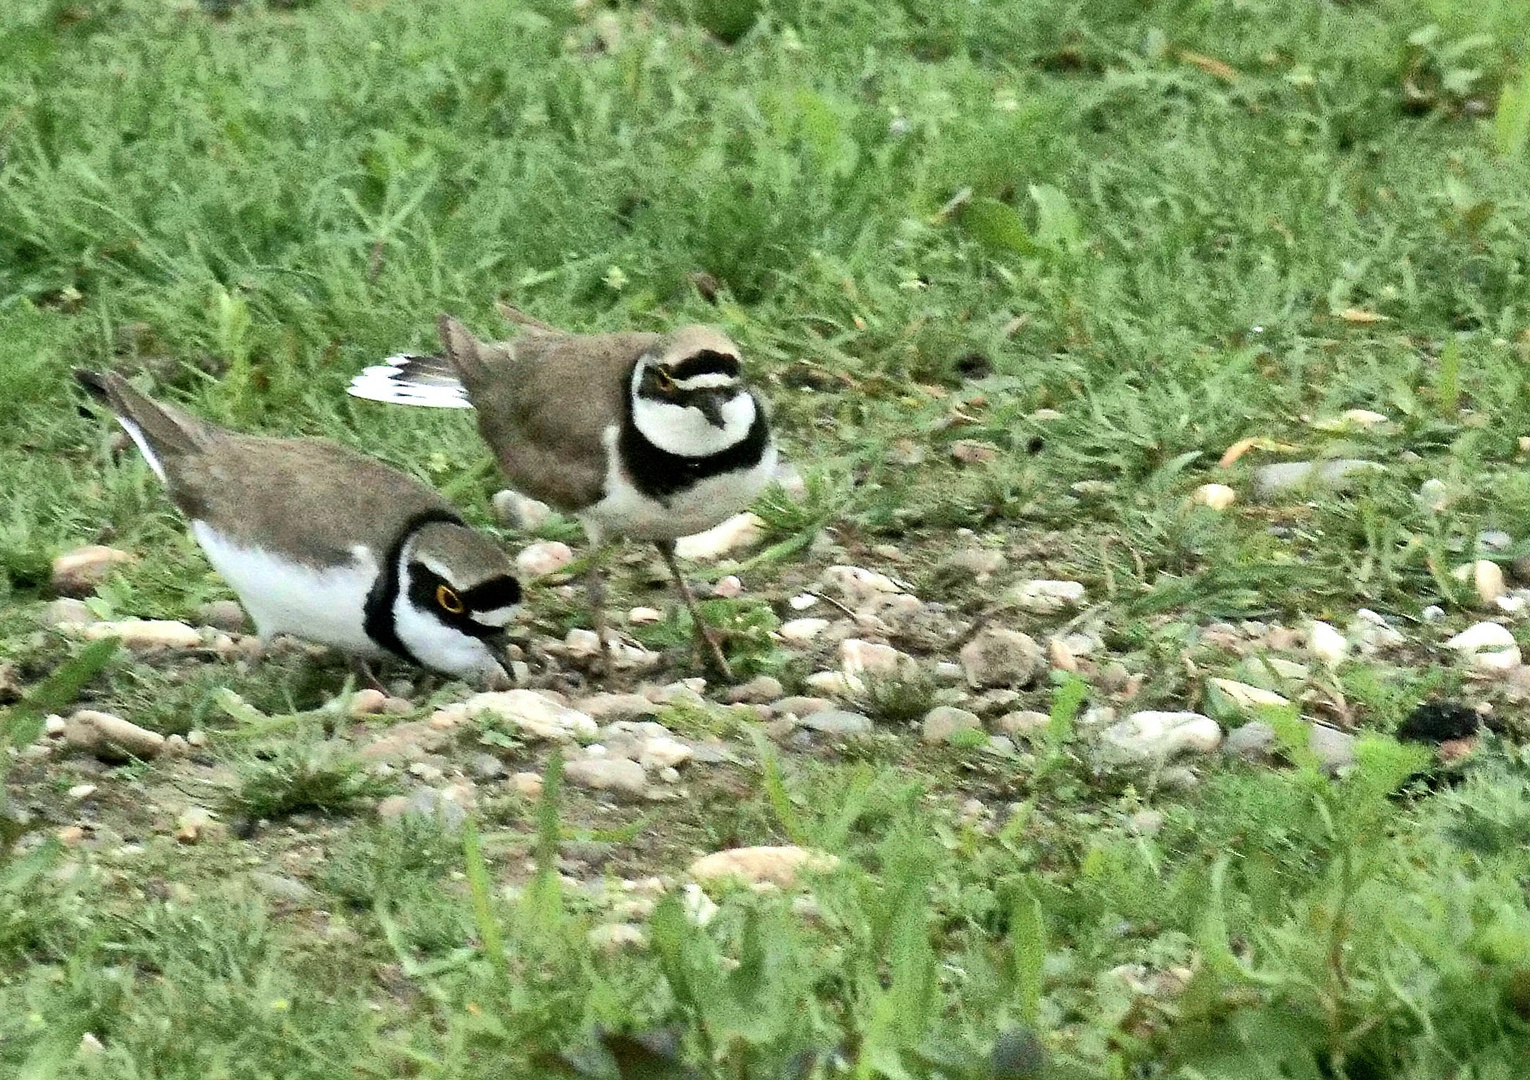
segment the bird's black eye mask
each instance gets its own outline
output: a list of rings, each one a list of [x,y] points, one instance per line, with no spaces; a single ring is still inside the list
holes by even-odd
[[[458,590],[420,561],[410,563],[409,602],[418,609],[429,612],[440,621],[470,636],[481,638],[490,637],[502,632],[502,628],[487,626],[472,619],[473,613],[498,610],[519,603],[523,592],[516,578],[508,574],[487,580],[467,590]]]

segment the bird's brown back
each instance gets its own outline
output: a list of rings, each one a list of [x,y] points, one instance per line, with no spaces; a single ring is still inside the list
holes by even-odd
[[[479,432],[495,453],[506,479],[514,489],[569,513],[597,503],[604,493],[606,466],[603,439],[608,427],[621,424],[626,411],[630,373],[638,358],[660,341],[658,335],[643,332],[581,335],[529,332],[512,341],[478,345],[481,379],[462,371],[464,388],[477,413]]]
[[[202,519],[233,542],[275,550],[314,566],[349,560],[354,545],[365,545],[380,559],[408,519],[428,509],[454,513],[450,504],[427,486],[386,465],[326,439],[249,437],[217,430],[200,453],[177,455],[165,460],[170,498],[187,517]]]

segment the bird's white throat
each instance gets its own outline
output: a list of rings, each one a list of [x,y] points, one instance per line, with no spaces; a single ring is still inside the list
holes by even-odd
[[[392,609],[394,632],[419,662],[436,670],[463,676],[476,675],[487,676],[501,668],[493,652],[485,642],[443,622],[432,612],[419,609],[410,600],[411,574],[409,564],[414,558],[415,541],[410,541],[400,553],[397,567],[399,587]],[[512,612],[505,610],[506,621]]]
[[[659,449],[678,456],[702,458],[728,450],[746,439],[756,419],[756,400],[740,385],[735,394],[722,405],[723,427],[714,426],[698,408],[647,398],[637,392],[643,369],[641,363],[635,371],[631,388],[632,419],[638,432]]]

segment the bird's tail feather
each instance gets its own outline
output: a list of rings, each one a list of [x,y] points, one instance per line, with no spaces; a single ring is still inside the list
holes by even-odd
[[[434,355],[396,355],[365,369],[353,379],[347,393],[359,398],[387,403],[440,408],[471,408],[463,387],[447,357]]]
[[[156,475],[163,481],[167,479],[162,457],[198,452],[216,432],[210,426],[174,407],[155,400],[141,393],[117,373],[101,373],[80,369],[75,372],[76,380],[94,397],[109,408],[132,439]]]

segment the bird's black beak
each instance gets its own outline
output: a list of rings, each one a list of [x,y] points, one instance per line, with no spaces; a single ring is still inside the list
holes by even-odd
[[[722,410],[725,403],[732,396],[716,389],[698,391],[691,397],[690,404],[701,412],[711,425],[719,429],[725,428],[726,424]]]

